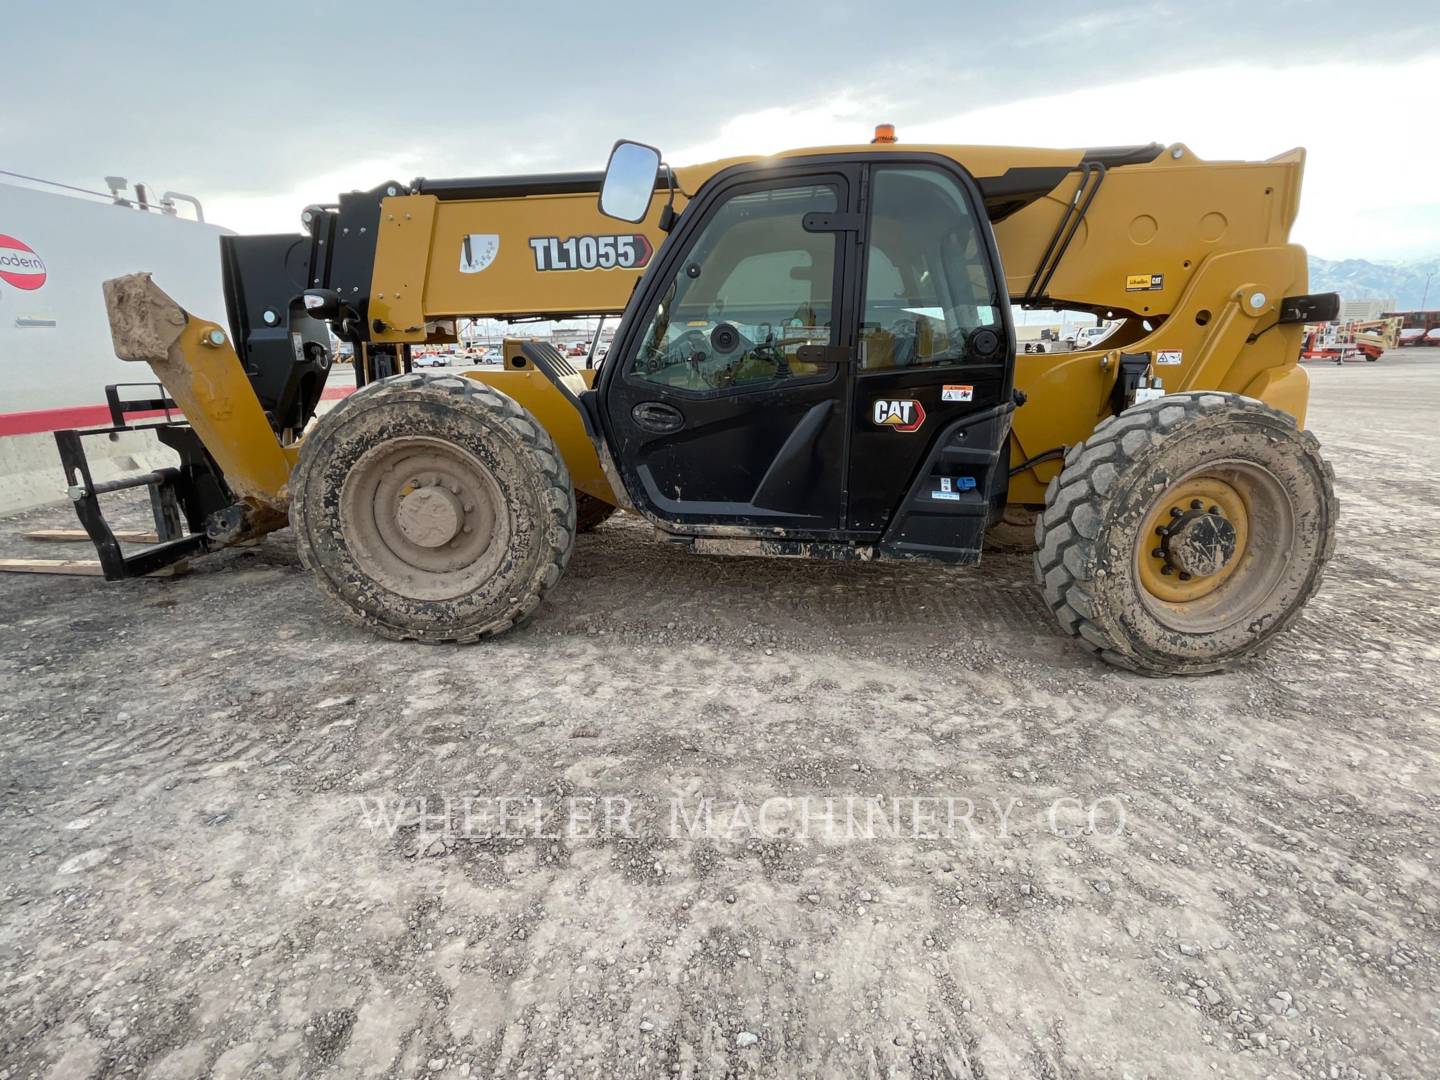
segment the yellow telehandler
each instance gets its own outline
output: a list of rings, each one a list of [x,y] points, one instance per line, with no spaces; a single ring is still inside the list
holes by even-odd
[[[226,325],[183,311],[143,272],[105,283],[117,354],[151,364],[164,390],[139,402],[111,389],[117,429],[133,408],[178,407],[185,417],[157,425],[181,465],[128,482],[150,487],[163,542],[128,556],[115,544],[97,497],[126,483],[90,484],[80,431],[58,435],[76,506],[110,578],[127,577],[290,524],[304,563],[343,610],[384,636],[428,642],[471,641],[506,630],[533,612],[564,570],[576,533],[622,507],[651,521],[661,538],[712,554],[977,562],[984,544],[1033,541],[1038,583],[1061,628],[1109,662],[1151,674],[1215,671],[1249,658],[1299,615],[1333,549],[1337,509],[1330,470],[1304,425],[1309,382],[1297,362],[1303,323],[1333,317],[1338,297],[1308,294],[1305,252],[1287,239],[1299,203],[1303,150],[1260,162],[1203,162],[1182,144],[1066,150],[897,144],[883,127],[874,142],[672,168],[643,143],[617,142],[604,173],[394,182],[305,209],[303,235],[228,237],[221,244],[228,307]],[[620,315],[604,363],[578,366],[547,343],[507,340],[502,368],[435,375],[410,370],[414,346],[453,341],[464,318],[535,319]],[[1091,349],[1016,355],[1012,308],[1081,311],[1121,325]],[[354,350],[356,391],[312,423],[332,361],[332,334]]]

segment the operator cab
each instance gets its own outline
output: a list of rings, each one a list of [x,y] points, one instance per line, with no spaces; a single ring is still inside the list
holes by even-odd
[[[747,537],[763,552],[933,558],[953,563],[977,560],[984,530],[1006,502],[1014,348],[1009,303],[988,218],[973,178],[948,157],[888,150],[821,154],[734,166],[708,179],[673,223],[673,230],[632,296],[595,389],[582,402],[635,509],[698,548],[741,550]],[[654,148],[621,141],[612,153],[599,198],[600,212],[632,222],[646,217],[657,186],[674,196],[675,180]]]

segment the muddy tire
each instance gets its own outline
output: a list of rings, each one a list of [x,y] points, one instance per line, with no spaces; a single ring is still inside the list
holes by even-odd
[[[321,419],[303,442],[299,463],[292,476],[290,518],[301,560],[322,588],[354,620],[385,637],[429,643],[472,641],[507,630],[532,614],[566,567],[575,534],[575,497],[565,465],[546,430],[511,398],[474,379],[413,373],[378,381],[356,392]]]
[[[581,492],[576,492],[576,532],[581,533],[590,532],[606,521],[616,512],[618,508],[599,499]]]
[[[1102,421],[1090,438],[1067,451],[1064,467],[1047,489],[1045,508],[1036,524],[1036,574],[1046,600],[1064,631],[1112,664],[1149,674],[1193,674],[1233,668],[1258,652],[1291,623],[1316,590],[1334,548],[1337,511],[1332,472],[1312,434],[1298,430],[1292,417],[1240,395],[1203,392],[1168,395]]]

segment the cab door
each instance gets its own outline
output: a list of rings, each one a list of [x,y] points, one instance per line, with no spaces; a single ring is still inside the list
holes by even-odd
[[[716,183],[690,206],[652,274],[643,280],[602,374],[599,412],[628,492],[647,513],[685,531],[713,526],[739,527],[765,536],[830,537],[842,529],[849,377],[853,353],[852,281],[856,232],[845,227],[854,217],[857,166],[818,165],[742,169]]]
[[[1013,337],[1008,298],[991,227],[972,179],[954,163],[933,155],[892,155],[873,165],[867,179],[864,273],[858,287],[859,328],[852,403],[847,525],[855,538],[884,537],[900,553],[958,560],[976,556],[988,514],[1006,495],[1009,414],[1013,407]]]

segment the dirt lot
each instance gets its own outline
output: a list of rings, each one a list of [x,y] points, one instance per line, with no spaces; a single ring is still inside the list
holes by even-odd
[[[1419,1077],[1440,1075],[1436,802],[1440,795],[1436,660],[1440,660],[1440,354],[1390,356],[1378,364],[1315,368],[1312,422],[1335,466],[1343,504],[1339,553],[1306,619],[1259,663],[1239,674],[1167,682],[1108,670],[1054,634],[1023,557],[988,557],[983,571],[691,558],[618,519],[581,541],[568,575],[530,627],[482,647],[438,648],[384,644],[341,623],[298,569],[287,534],[202,562],[189,577],[106,586],[91,579],[0,578],[0,1076],[482,1076]],[[66,507],[0,522],[6,552],[53,555],[17,538],[23,527],[70,524]]]

